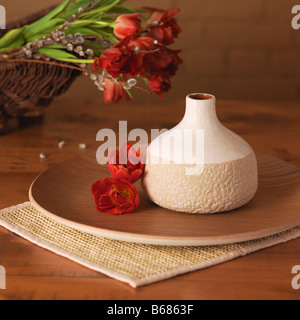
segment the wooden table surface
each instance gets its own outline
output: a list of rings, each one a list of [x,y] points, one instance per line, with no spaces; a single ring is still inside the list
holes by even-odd
[[[136,289],[79,265],[33,244],[0,227],[0,264],[6,268],[7,278],[7,290],[0,290],[0,299],[131,299],[135,300],[162,299],[300,299],[300,290],[294,290],[291,285],[293,276],[291,272],[293,266],[300,265],[300,239],[283,244],[210,268],[181,276],[148,286]],[[184,112],[184,101],[172,101],[168,100],[143,103],[137,101],[116,105],[104,105],[100,100],[84,99],[80,100],[62,97],[54,101],[47,111],[43,124],[21,128],[15,131],[13,122],[9,125],[7,134],[0,137],[0,209],[28,201],[28,188],[37,175],[56,163],[77,155],[82,152],[95,152],[100,145],[96,140],[96,133],[103,128],[118,129],[119,120],[128,120],[128,130],[136,128],[150,129],[171,128],[180,121]],[[300,104],[295,102],[266,103],[258,102],[219,101],[217,107],[220,120],[229,128],[239,134],[251,144],[255,151],[272,155],[290,162],[300,167],[300,150],[299,146],[300,130]],[[78,143],[87,143],[86,151],[79,150]],[[62,149],[57,148],[60,140],[66,141],[66,146]],[[43,152],[48,155],[45,160],[41,160],[38,155]]]

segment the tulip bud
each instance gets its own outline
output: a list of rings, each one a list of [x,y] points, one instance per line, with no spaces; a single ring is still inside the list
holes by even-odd
[[[135,36],[139,35],[142,31],[141,24],[141,14],[130,14],[126,15],[123,15],[118,17],[114,28],[114,32],[117,38],[119,39],[123,39],[130,36]]]

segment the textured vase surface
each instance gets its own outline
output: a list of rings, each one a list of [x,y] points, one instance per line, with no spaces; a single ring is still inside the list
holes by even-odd
[[[159,206],[175,211],[202,214],[210,214],[232,210],[247,204],[256,195],[258,184],[258,173],[256,156],[249,144],[239,136],[222,125],[217,116],[216,109],[216,100],[214,96],[207,94],[190,94],[186,100],[186,110],[184,118],[176,127],[162,134],[151,143],[147,150],[147,157],[145,171],[142,183],[144,189],[151,200]]]

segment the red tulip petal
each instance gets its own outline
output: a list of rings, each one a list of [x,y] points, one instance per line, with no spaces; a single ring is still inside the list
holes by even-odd
[[[113,151],[109,154],[108,163],[112,165],[116,165],[119,164],[119,151],[115,150]]]
[[[102,195],[101,195],[99,199],[99,206],[104,207],[114,207],[114,204],[112,200],[110,195],[106,194]]]
[[[134,171],[130,174],[130,182],[133,183],[134,183],[140,179],[142,175],[143,171],[140,169],[138,169]]]
[[[107,179],[100,180],[96,182],[93,184],[91,189],[93,194],[97,192],[104,193],[110,188],[113,183],[111,178],[105,178]]]
[[[109,169],[112,176],[116,179],[122,179],[129,180],[130,176],[130,174],[127,168],[126,168],[122,165],[109,165]]]
[[[105,79],[105,89],[103,94],[103,98],[105,103],[108,103],[112,102],[115,92],[115,86],[112,82]]]

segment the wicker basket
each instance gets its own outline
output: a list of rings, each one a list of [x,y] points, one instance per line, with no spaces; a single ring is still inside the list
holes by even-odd
[[[81,74],[79,71],[52,65],[23,62],[0,62],[0,130],[4,128],[6,121],[10,118],[20,118],[27,114],[38,114],[40,110],[48,106],[54,98],[65,92],[70,86],[77,76]],[[29,24],[35,21],[51,11],[54,7],[51,7],[19,21],[8,24],[6,30],[0,30],[0,38],[9,30]]]

